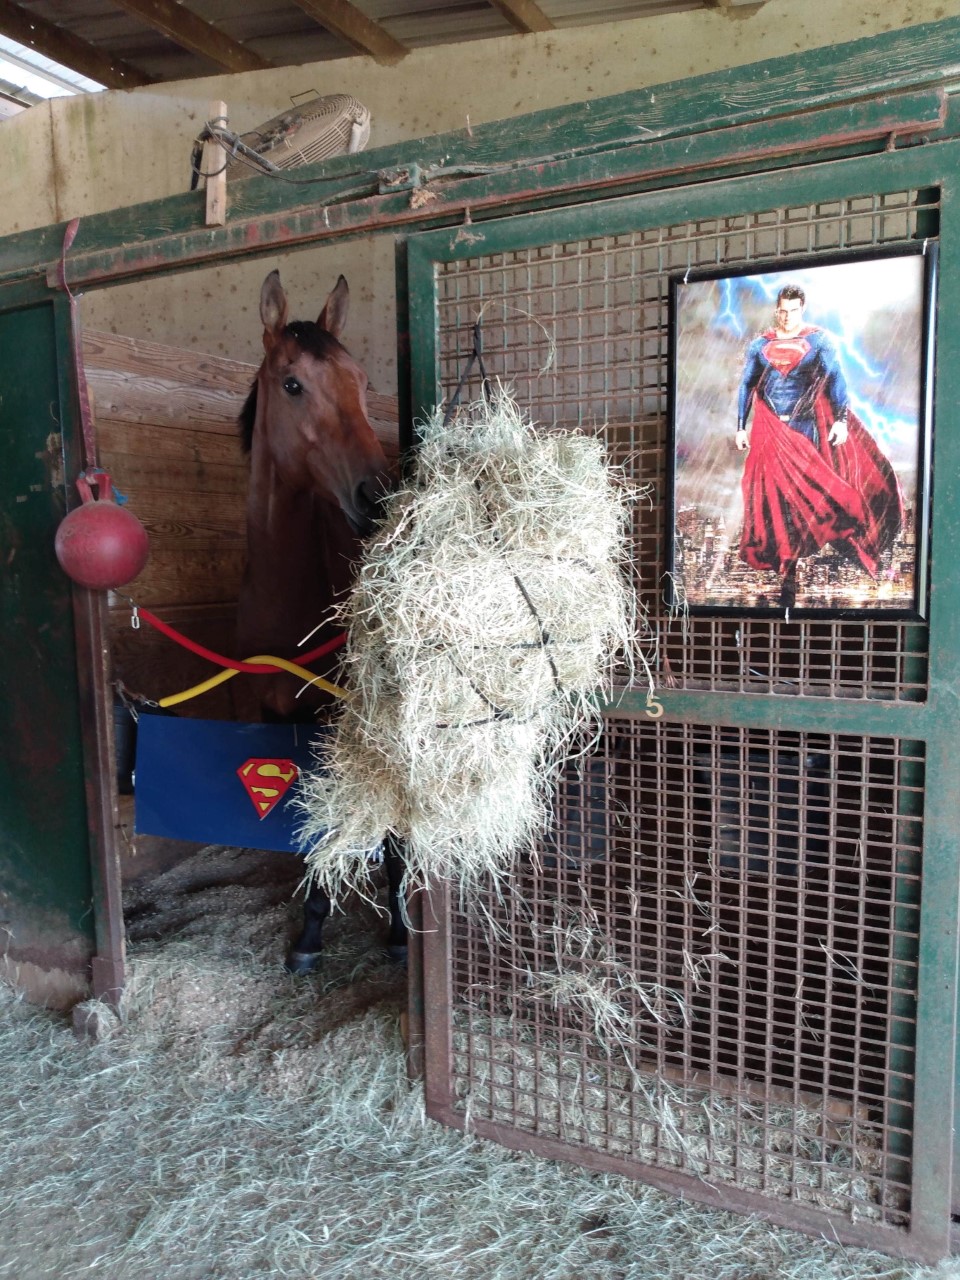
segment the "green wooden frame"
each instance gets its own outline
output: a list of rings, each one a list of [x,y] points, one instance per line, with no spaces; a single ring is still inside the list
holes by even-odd
[[[892,143],[944,137],[960,131],[960,114],[945,90],[960,78],[960,19],[948,19],[842,45],[521,117],[335,159],[297,171],[298,186],[256,177],[231,190],[225,227],[203,227],[204,193],[187,193],[83,219],[69,260],[67,280],[88,287],[381,231],[449,224],[469,213],[473,220],[575,201],[585,193],[606,194],[685,182],[691,174],[737,172],[789,165],[803,157],[877,152]],[[64,223],[0,239],[0,291],[22,281],[55,288]],[[436,199],[411,208],[411,191],[428,183]]]
[[[687,200],[705,216],[755,207],[759,191],[776,183],[778,205],[792,193],[799,200],[913,184],[939,185],[943,193],[940,263],[942,296],[951,296],[960,277],[960,234],[956,217],[960,107],[946,91],[960,82],[960,19],[950,19],[832,48],[644,90],[328,162],[297,173],[313,185],[291,186],[256,177],[232,192],[225,227],[203,227],[203,193],[192,193],[84,219],[67,263],[67,281],[89,288],[370,234],[427,231],[402,247],[398,259],[402,366],[409,335],[416,358],[403,380],[412,412],[430,407],[436,398],[434,263],[453,254],[557,238],[561,226],[579,235],[593,214],[582,202],[602,201],[604,227],[654,225]],[[948,1247],[953,1098],[943,1073],[955,1063],[958,942],[958,790],[949,768],[960,721],[960,645],[951,640],[952,620],[960,610],[960,576],[951,553],[960,538],[960,436],[952,419],[960,400],[960,322],[945,308],[939,322],[930,630],[931,695],[927,703],[856,706],[799,698],[787,709],[778,698],[672,693],[664,699],[669,717],[734,724],[901,735],[926,742],[928,774],[915,1148],[915,1227],[911,1246],[927,1257],[940,1256]],[[58,322],[50,350],[63,363],[70,324],[57,272],[65,226],[61,224],[0,239],[0,314],[53,302]],[[108,739],[102,702],[85,696],[80,677],[66,694],[88,728],[70,732],[70,749],[94,778]],[[93,889],[98,955],[116,973],[116,888],[96,875]],[[87,787],[87,819],[65,856],[71,875],[88,876],[103,820]],[[59,395],[65,462],[74,467],[79,429],[68,375]],[[96,643],[97,619],[78,605],[88,657]],[[410,201],[415,188],[430,184],[434,201]],[[20,371],[0,368],[0,392]],[[107,882],[112,875],[109,856],[102,862]],[[9,835],[0,820],[0,849]]]
[[[929,623],[929,698],[924,702],[892,703],[658,689],[654,695],[666,721],[863,735],[893,735],[925,744],[927,754],[913,1154],[914,1223],[906,1250],[928,1258],[949,1251],[953,1141],[945,1118],[952,1109],[956,1030],[960,871],[956,833],[960,828],[960,791],[950,759],[960,735],[960,648],[954,620],[960,608],[960,563],[951,552],[960,537],[960,374],[955,350],[960,330],[944,307],[938,341],[936,374],[931,596]],[[736,178],[500,220],[472,228],[470,240],[458,240],[444,229],[413,236],[407,246],[413,403],[424,416],[441,400],[437,343],[437,264],[686,222],[742,215],[792,205],[827,203],[846,197],[881,195],[909,188],[941,188],[940,296],[949,299],[960,282],[960,140],[934,146],[791,169],[766,177]],[[648,693],[627,692],[606,708],[617,713],[651,714]],[[864,1234],[853,1232],[850,1240],[864,1243]],[[905,1247],[889,1238],[886,1248]]]

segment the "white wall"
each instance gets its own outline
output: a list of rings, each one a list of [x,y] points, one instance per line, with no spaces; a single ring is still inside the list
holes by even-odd
[[[190,146],[212,98],[228,102],[231,125],[242,132],[282,110],[292,95],[309,90],[352,93],[372,110],[372,147],[561,105],[851,40],[960,13],[960,0],[769,0],[760,9],[701,9],[613,24],[415,50],[397,66],[384,69],[365,57],[51,101],[2,123],[5,165],[0,184],[0,235],[174,194],[188,189]],[[89,294],[84,305],[85,324],[253,360],[259,351],[258,292],[265,271],[279,264],[296,315],[315,316],[340,270],[350,279],[353,306],[347,344],[368,363],[375,386],[390,392],[395,379],[392,238],[383,236],[371,241],[304,251],[278,259],[207,270]]]

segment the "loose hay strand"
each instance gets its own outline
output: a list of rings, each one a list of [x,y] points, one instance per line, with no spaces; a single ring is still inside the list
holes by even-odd
[[[409,1086],[393,997],[331,1028],[329,999],[349,1004],[358,947],[338,933],[324,992],[295,982],[263,955],[281,948],[250,945],[262,924],[240,914],[230,924],[164,945],[134,948],[124,1030],[99,1045],[80,1044],[60,1016],[29,1007],[0,985],[0,1140],[0,1276],[5,1280],[80,1280],[93,1274],[106,1280],[262,1280],[267,1276],[332,1280],[449,1280],[682,1280],[957,1280],[956,1263],[928,1269],[771,1227],[762,1221],[698,1207],[623,1178],[519,1154],[428,1120],[420,1087]]]

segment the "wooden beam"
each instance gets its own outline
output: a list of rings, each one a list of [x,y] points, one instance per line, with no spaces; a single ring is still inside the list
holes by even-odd
[[[395,65],[410,52],[408,47],[394,38],[380,25],[369,18],[358,8],[347,0],[295,0],[298,6],[321,25],[342,39],[360,53],[371,56],[379,65]]]
[[[0,0],[0,33],[91,80],[112,89],[126,88],[154,83],[155,78],[74,35],[65,29],[36,16],[9,0]]]
[[[488,0],[520,33],[542,32],[555,29],[555,25],[534,0]]]
[[[224,226],[226,221],[227,193],[227,167],[229,156],[225,149],[213,139],[209,139],[204,146],[202,156],[202,170],[207,176],[205,180],[205,226]],[[227,108],[225,101],[216,100],[210,104],[208,120],[225,129],[228,123]]]
[[[767,0],[701,0],[702,5],[707,8],[728,9],[743,7],[743,8],[760,9]]]
[[[175,0],[112,0],[116,5],[137,17],[147,25],[165,35],[177,44],[206,59],[218,67],[231,72],[265,69],[274,65],[252,50],[234,40]]]

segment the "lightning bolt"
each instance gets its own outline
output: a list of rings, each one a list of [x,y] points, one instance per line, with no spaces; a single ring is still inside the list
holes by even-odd
[[[735,305],[734,278],[726,278],[719,281],[721,291],[722,305],[716,316],[716,323],[734,331],[739,338],[743,336],[743,326]]]

